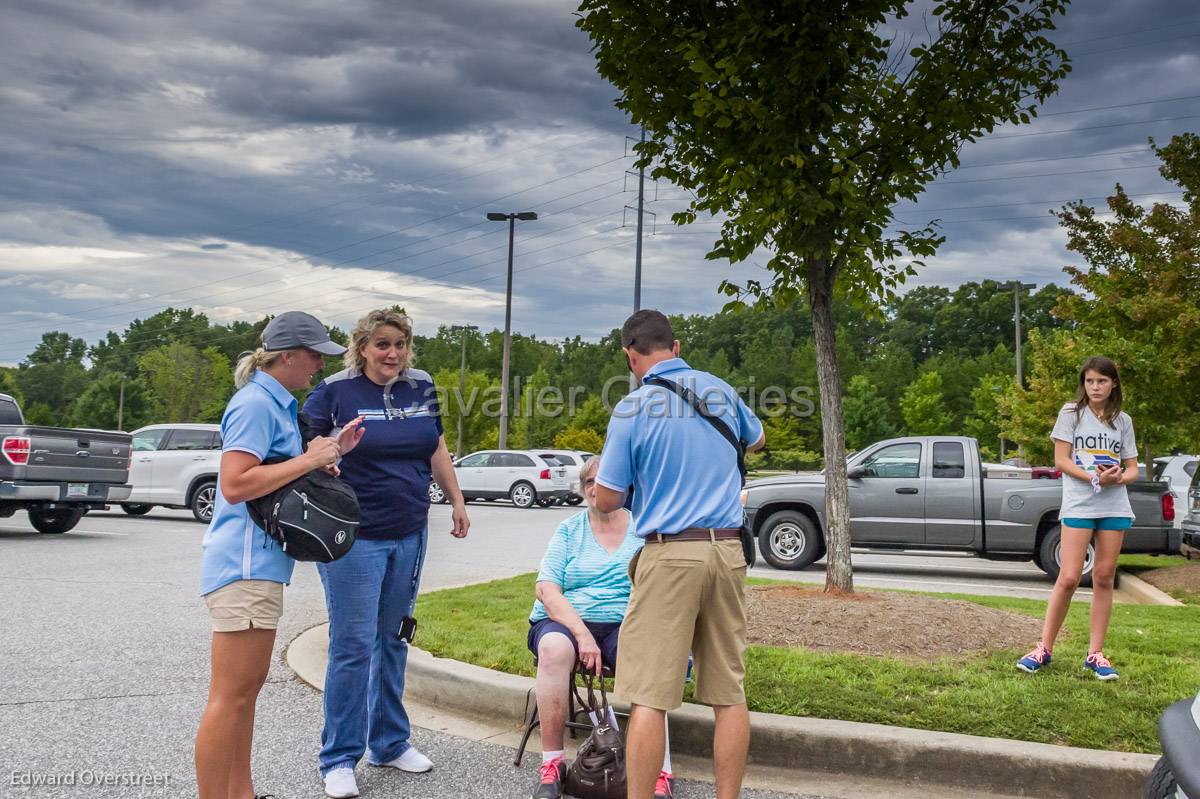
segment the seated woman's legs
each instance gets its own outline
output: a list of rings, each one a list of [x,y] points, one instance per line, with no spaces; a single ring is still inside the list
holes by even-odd
[[[544,634],[538,643],[538,665],[536,681],[536,695],[543,752],[563,750],[565,724],[567,720],[567,691],[576,661],[575,643],[564,634],[556,632]]]

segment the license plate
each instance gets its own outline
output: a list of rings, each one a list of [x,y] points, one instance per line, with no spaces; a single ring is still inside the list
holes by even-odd
[[[69,483],[67,487],[67,497],[70,498],[82,497],[86,498],[89,494],[90,484],[84,483]]]

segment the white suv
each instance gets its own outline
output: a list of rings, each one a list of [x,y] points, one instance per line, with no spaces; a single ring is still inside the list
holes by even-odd
[[[566,467],[552,458],[548,460],[540,456],[537,451],[491,450],[472,453],[455,462],[456,477],[465,500],[480,499],[509,499],[518,508],[528,508],[535,504],[546,507],[557,501],[567,501],[570,496]],[[442,503],[446,498],[443,490],[434,482],[430,484],[429,495],[431,502]]]
[[[220,425],[218,424],[164,424],[147,426],[134,431],[129,481],[133,489],[128,499],[120,505],[130,515],[145,515],[155,506],[190,509],[197,520],[207,524],[212,518],[221,452]]]
[[[584,499],[579,477],[582,465],[591,458],[595,457],[594,453],[582,451],[547,449],[540,449],[533,451],[544,456],[552,456],[565,466],[567,470],[567,477],[570,494],[566,501],[568,505],[579,505]]]

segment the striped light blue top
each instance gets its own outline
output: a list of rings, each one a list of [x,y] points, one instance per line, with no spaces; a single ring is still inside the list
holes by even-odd
[[[620,623],[624,618],[632,587],[628,575],[628,565],[644,541],[635,535],[631,516],[624,541],[614,553],[609,554],[594,537],[586,510],[563,520],[550,540],[536,580],[552,582],[560,586],[566,598],[585,622]],[[530,618],[533,623],[549,617],[544,605],[536,600]]]

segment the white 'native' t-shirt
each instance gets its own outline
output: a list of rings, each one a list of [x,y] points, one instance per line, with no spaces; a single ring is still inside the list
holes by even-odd
[[[1074,403],[1067,403],[1060,411],[1050,438],[1071,444],[1074,463],[1092,475],[1100,466],[1120,465],[1124,460],[1138,456],[1131,416],[1121,411],[1112,427],[1104,424],[1088,406],[1077,416]],[[1062,478],[1063,496],[1059,516],[1063,518],[1093,519],[1111,517],[1134,517],[1125,485],[1103,485],[1099,493],[1095,493],[1091,484],[1064,474]]]

